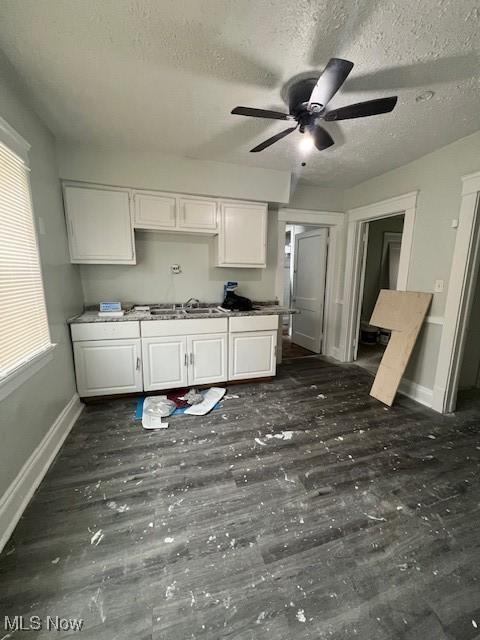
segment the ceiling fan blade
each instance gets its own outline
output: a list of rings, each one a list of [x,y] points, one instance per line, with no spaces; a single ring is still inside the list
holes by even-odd
[[[296,130],[297,126],[287,129],[266,140],[249,151],[252,152],[259,152],[270,146],[281,139],[288,135],[292,132]]]
[[[381,98],[354,104],[327,112],[323,118],[327,121],[342,120],[376,115],[391,112],[394,108],[397,102],[397,96],[391,96],[393,97]]]
[[[353,67],[353,63],[347,60],[336,58],[330,59],[312,91],[309,101],[309,105],[316,104],[325,107],[342,85],[346,79]]]
[[[293,118],[289,114],[268,110],[259,109],[240,106],[234,108],[231,112],[231,114],[263,118],[283,120],[288,120]]]
[[[320,151],[324,150],[335,144],[334,141],[330,135],[324,128],[319,125],[315,125],[308,128],[313,140],[316,148]]]

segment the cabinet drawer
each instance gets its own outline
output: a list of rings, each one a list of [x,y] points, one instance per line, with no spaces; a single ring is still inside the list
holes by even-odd
[[[260,331],[269,330],[273,330],[278,328],[278,315],[266,315],[264,316],[245,316],[233,317],[229,319],[229,328],[230,332]]]
[[[72,341],[101,340],[131,338],[140,338],[140,326],[138,321],[127,321],[121,322],[116,322],[83,323],[71,325]]]
[[[226,333],[228,325],[228,318],[217,318],[211,319],[208,318],[204,319],[194,319],[143,321],[141,323],[141,337],[183,336],[197,334]]]

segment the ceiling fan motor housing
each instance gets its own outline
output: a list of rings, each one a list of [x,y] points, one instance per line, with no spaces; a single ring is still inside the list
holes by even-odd
[[[289,88],[288,95],[289,112],[302,124],[299,118],[304,114],[310,115],[310,111],[307,111],[307,106],[314,87],[317,83],[318,77],[309,78],[300,80],[294,84]],[[319,105],[317,112],[323,110],[323,105]]]

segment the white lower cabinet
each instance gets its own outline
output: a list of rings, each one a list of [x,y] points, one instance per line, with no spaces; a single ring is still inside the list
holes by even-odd
[[[143,390],[142,366],[141,361],[141,339],[108,339],[106,340],[88,340],[74,343],[74,352],[78,393],[82,397],[138,392]]]
[[[78,392],[81,397],[120,394],[214,384],[226,381],[275,376],[276,370],[276,354],[278,315],[204,319],[177,319],[161,321],[95,322],[75,324],[71,326]]]
[[[150,390],[168,389],[187,386],[187,363],[186,340],[184,336],[170,336],[166,337],[142,338],[142,344],[143,365],[144,381],[144,390]]]
[[[227,334],[209,334],[205,335],[187,336],[188,360],[188,385],[197,385],[221,382],[227,380]]]
[[[229,380],[238,380],[252,378],[267,377],[274,376],[276,372],[276,356],[277,330],[270,330],[268,331],[250,331],[234,333],[230,333],[229,340]]]
[[[198,335],[143,338],[142,343],[144,382],[144,390],[157,390],[216,383],[227,380],[227,334],[202,334]]]

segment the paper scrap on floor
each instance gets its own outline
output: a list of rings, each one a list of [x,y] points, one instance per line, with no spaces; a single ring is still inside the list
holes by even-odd
[[[185,414],[194,415],[205,415],[214,408],[218,401],[222,399],[226,392],[225,388],[212,387],[205,392],[202,402],[191,406],[185,409]]]

